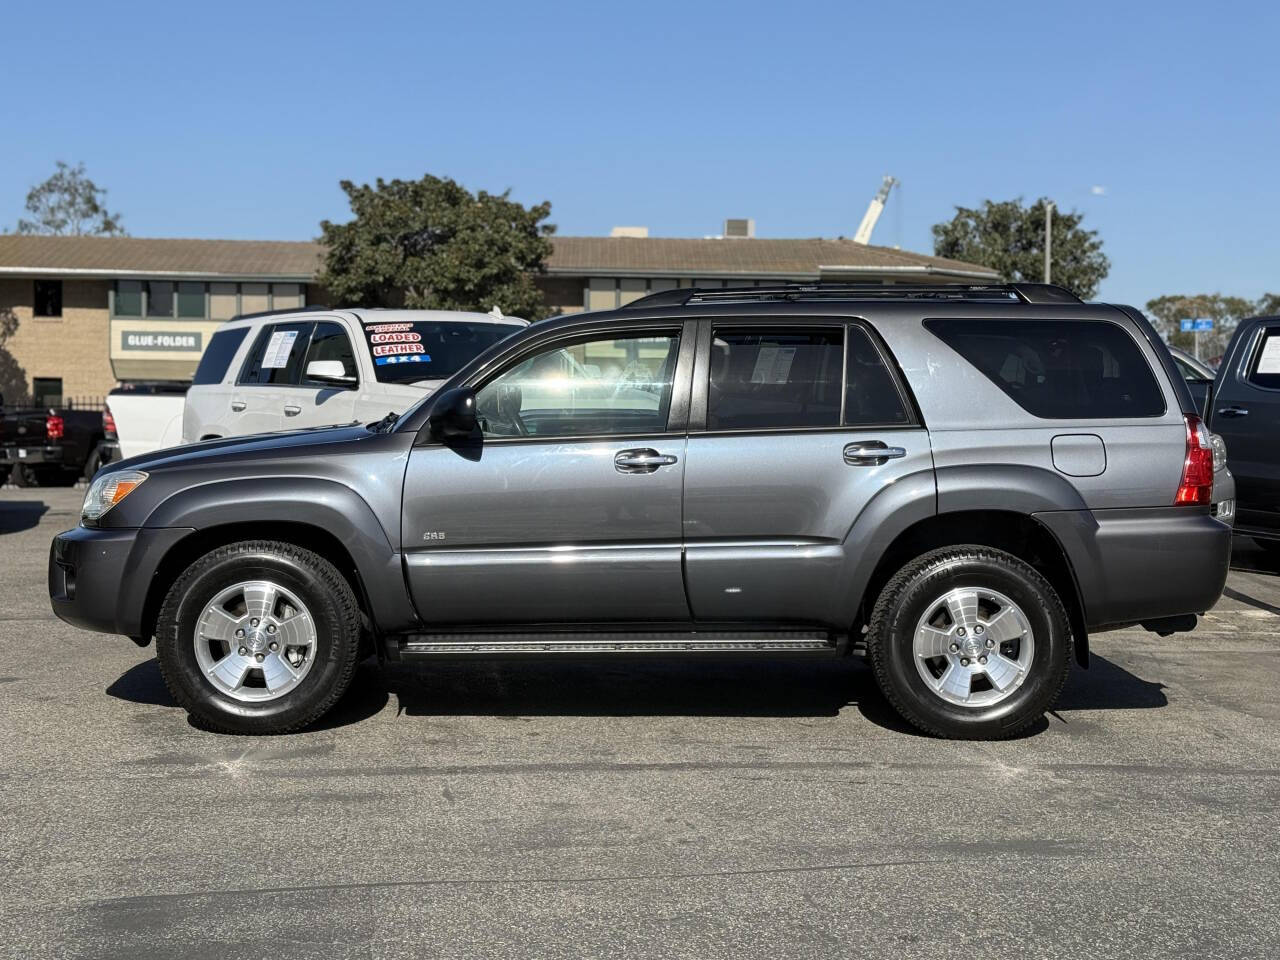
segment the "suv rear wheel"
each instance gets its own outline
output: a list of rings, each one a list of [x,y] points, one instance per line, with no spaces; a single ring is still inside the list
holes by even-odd
[[[194,562],[172,586],[163,603],[157,623],[157,652],[161,670],[172,695],[201,725],[217,731],[250,734],[283,733],[303,727],[326,713],[348,688],[359,658],[360,617],[350,585],[333,565],[315,553],[290,544],[271,541],[250,541],[219,547]]]
[[[902,716],[919,729],[938,736],[963,739],[998,739],[1016,735],[1043,714],[1058,697],[1070,669],[1071,635],[1066,611],[1054,588],[1036,570],[1007,552],[970,544],[933,551],[907,564],[888,582],[877,601],[867,635],[868,654],[882,691]]]

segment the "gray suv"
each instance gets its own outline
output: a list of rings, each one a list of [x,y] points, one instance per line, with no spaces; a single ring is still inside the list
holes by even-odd
[[[566,316],[535,324],[489,348],[418,405],[376,423],[213,441],[111,464],[87,492],[81,525],[53,540],[48,577],[55,614],[74,625],[156,642],[160,665],[174,698],[206,727],[243,733],[287,732],[317,720],[344,694],[359,660],[371,652],[388,661],[567,656],[838,657],[865,651],[886,698],[916,728],[945,737],[1000,738],[1022,731],[1056,700],[1074,660],[1086,667],[1089,633],[1139,623],[1164,634],[1186,628],[1218,599],[1227,575],[1231,528],[1213,513],[1213,448],[1171,357],[1141,313],[1126,307],[1082,303],[1060,288],[1036,285],[950,287],[790,285],[663,291],[611,312]]]

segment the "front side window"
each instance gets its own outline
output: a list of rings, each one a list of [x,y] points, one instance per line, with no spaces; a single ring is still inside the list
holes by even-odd
[[[1251,367],[1248,379],[1257,386],[1272,389],[1280,389],[1280,326],[1265,330],[1257,351],[1257,355]]]
[[[35,280],[34,285],[34,315],[38,317],[51,318],[62,316],[62,280]]]
[[[313,331],[303,367],[303,378],[307,383],[307,370],[313,362],[317,361],[341,364],[342,372],[335,375],[352,378],[352,386],[358,377],[355,358],[350,340],[345,330],[340,324],[333,322],[318,322]],[[334,384],[316,381],[316,385],[332,387]]]
[[[442,322],[382,322],[371,316],[363,329],[378,381],[388,383],[411,383],[424,380],[438,380],[450,377],[487,348],[522,328],[513,324]]]
[[[706,426],[708,430],[764,429],[832,427],[840,426],[844,359],[844,331],[839,328],[811,328],[788,326],[776,328],[748,327],[718,327],[713,330]]]
[[[611,336],[544,348],[519,361],[480,389],[477,394],[477,410],[485,437],[553,437],[646,434],[665,432],[671,400],[680,337],[674,332],[660,335]]]
[[[1098,419],[1156,417],[1165,413],[1165,400],[1148,363],[1133,338],[1121,327],[1105,320],[991,320],[950,318],[925,320],[925,326],[982,373],[1028,413],[1044,419]]]
[[[312,323],[295,322],[268,325],[261,330],[246,361],[238,382],[245,385],[297,385]]]

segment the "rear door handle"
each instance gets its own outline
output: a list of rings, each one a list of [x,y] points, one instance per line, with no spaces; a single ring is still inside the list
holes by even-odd
[[[617,453],[614,459],[615,469],[623,473],[651,473],[655,471],[661,466],[674,464],[678,462],[678,458],[673,455],[662,454],[650,448],[624,450]]]
[[[1217,411],[1218,415],[1226,417],[1239,417],[1248,415],[1248,409],[1237,406],[1229,406],[1231,407],[1222,408]]]
[[[295,416],[301,413],[301,407],[293,404],[286,404],[283,409],[286,416]]]
[[[239,400],[232,400],[230,405],[233,412],[242,412],[246,407],[245,401]]]
[[[903,458],[907,455],[905,448],[887,445],[881,441],[862,441],[848,444],[843,448],[843,456],[845,464],[853,466],[869,466],[880,465],[891,459]]]

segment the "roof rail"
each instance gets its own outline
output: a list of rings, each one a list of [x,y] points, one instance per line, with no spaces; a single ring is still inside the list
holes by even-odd
[[[948,285],[865,284],[816,282],[732,288],[680,288],[658,292],[631,302],[621,309],[633,309],[721,302],[830,300],[908,300],[913,299],[951,301],[1015,302],[1031,304],[1081,303],[1077,297],[1064,288],[1049,284],[1027,283],[975,285],[960,284]]]
[[[302,313],[306,312],[331,310],[332,308],[326,305],[315,304],[301,307],[276,309],[235,315],[231,317],[229,321],[242,320],[281,315]]]

